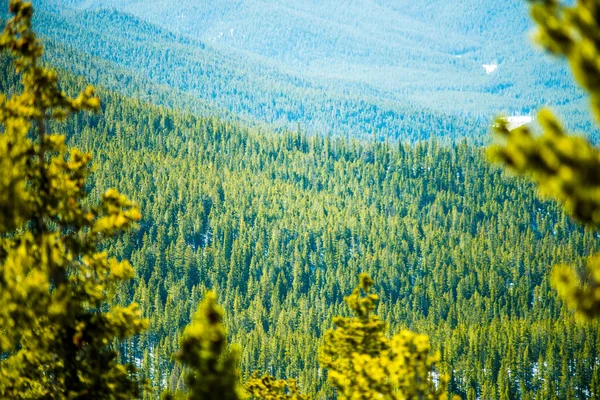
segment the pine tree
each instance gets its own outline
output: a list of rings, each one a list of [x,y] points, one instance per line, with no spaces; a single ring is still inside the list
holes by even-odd
[[[96,207],[90,204],[85,187],[90,171],[91,156],[65,144],[65,136],[48,133],[49,120],[62,121],[70,115],[83,110],[98,110],[99,102],[90,86],[75,98],[68,97],[59,89],[56,72],[39,64],[44,50],[31,27],[32,3],[10,0],[10,11],[13,15],[0,38],[0,49],[10,51],[17,72],[22,78],[22,91],[9,99],[0,95],[0,192],[0,328],[0,398],[93,399],[127,399],[140,396],[143,382],[132,365],[117,364],[118,354],[112,346],[114,342],[140,332],[147,327],[135,303],[125,307],[109,307],[116,286],[134,275],[133,267],[126,261],[119,261],[98,250],[104,241],[124,231],[141,217],[134,203],[113,189],[107,190]]]
[[[557,118],[550,110],[544,109],[537,116],[543,133],[536,137],[531,128],[525,126],[510,130],[506,120],[498,119],[495,129],[497,135],[504,140],[504,144],[492,146],[489,150],[490,158],[519,174],[526,175],[537,184],[542,195],[558,201],[566,212],[588,227],[596,228],[600,226],[600,151],[584,138],[568,134]],[[593,116],[600,122],[600,44],[597,39],[600,35],[600,3],[592,0],[578,0],[574,5],[566,5],[556,0],[535,0],[532,6],[532,15],[538,27],[537,41],[550,52],[568,60],[576,80],[590,95]],[[584,276],[565,266],[556,266],[552,275],[554,284],[559,294],[573,308],[586,317],[597,317],[600,313],[600,255],[589,257]]]
[[[429,337],[405,330],[389,339],[383,335],[388,325],[370,312],[375,309],[378,296],[370,293],[373,282],[367,274],[360,274],[359,284],[345,300],[354,313],[355,318],[339,317],[334,318],[335,329],[326,332],[323,346],[320,349],[319,363],[328,369],[329,379],[336,388],[341,399],[371,399],[375,398],[388,399],[446,399],[448,378],[437,374],[433,365],[439,360],[439,354],[430,355]]]
[[[204,400],[211,399],[236,400],[241,398],[238,387],[239,374],[238,369],[239,351],[237,347],[227,349],[227,333],[222,323],[223,315],[223,310],[217,303],[217,298],[215,292],[209,291],[199,306],[192,323],[185,328],[180,343],[180,349],[175,358],[188,369],[185,380],[188,390],[187,399],[192,400]],[[164,399],[175,399],[173,394],[166,393]],[[182,397],[180,393],[176,393],[175,396]]]

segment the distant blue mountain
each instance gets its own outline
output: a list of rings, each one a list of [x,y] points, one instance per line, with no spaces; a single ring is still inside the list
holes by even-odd
[[[557,107],[572,126],[582,129],[591,127],[586,117],[586,99],[574,85],[565,65],[552,60],[534,48],[528,37],[531,27],[526,3],[521,0],[494,1],[484,0],[443,1],[439,0],[330,0],[326,1],[306,0],[216,0],[208,2],[192,0],[38,0],[41,8],[65,24],[62,31],[49,24],[44,32],[55,40],[64,42],[68,24],[80,31],[90,28],[98,38],[88,40],[70,39],[67,45],[142,73],[158,82],[198,97],[228,111],[278,125],[300,124],[310,129],[350,134],[364,133],[376,128],[387,136],[401,125],[390,121],[412,107],[488,121],[499,110],[509,114],[529,114],[544,104]],[[198,74],[198,66],[215,81],[210,85],[220,93],[205,94],[206,82],[184,76],[186,70]],[[388,111],[393,116],[371,115],[351,116],[371,106]],[[250,101],[228,97],[233,87],[242,96],[255,98]],[[117,50],[138,53],[118,60]],[[141,58],[155,57],[160,53],[160,62],[140,62]],[[330,104],[332,109],[321,108],[321,103]],[[115,39],[122,47],[110,46]],[[119,11],[108,17],[107,10]]]

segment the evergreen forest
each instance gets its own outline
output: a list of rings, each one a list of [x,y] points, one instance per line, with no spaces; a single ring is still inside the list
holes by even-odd
[[[549,0],[532,5],[541,45],[568,59],[570,67],[528,53],[504,76],[480,76],[460,82],[435,83],[453,75],[430,66],[451,54],[458,72],[499,56],[483,41],[502,42],[505,25],[498,21],[507,6],[517,17],[507,25],[521,34],[532,26],[525,5],[515,0],[493,8],[488,1],[459,1],[455,16],[436,12],[437,30],[454,29],[455,36],[431,49],[432,32],[416,34],[443,2],[373,1],[406,23],[394,31],[392,20],[379,21],[392,38],[408,42],[411,53],[390,41],[366,55],[371,39],[357,30],[373,33],[378,22],[354,11],[362,1],[335,15],[335,24],[347,27],[335,36],[322,3],[309,17],[307,1],[279,1],[272,9],[257,1],[218,1],[212,12],[187,2],[137,2],[45,0],[32,4],[11,0],[0,46],[0,194],[0,397],[11,399],[449,399],[600,399],[600,299],[600,258],[589,257],[600,250],[600,162],[594,118],[599,114],[600,46],[587,37],[600,38],[600,2],[583,0],[569,6]],[[548,109],[536,116],[537,135],[527,126],[512,130],[491,111],[531,115],[546,102],[556,107],[566,129]],[[273,17],[297,39],[291,51],[282,42],[265,40]],[[382,74],[367,82],[346,69],[379,66]],[[232,23],[255,40],[231,34],[209,45],[209,40]],[[327,56],[339,63],[336,78],[325,76]],[[514,34],[505,41],[529,47],[527,39]],[[489,12],[464,16],[472,6],[489,7]],[[567,135],[567,129],[586,130],[587,137]],[[430,67],[418,81],[419,67],[426,59]],[[410,84],[382,82],[401,75]],[[560,18],[565,30],[546,22]],[[490,148],[492,124],[498,138]]]

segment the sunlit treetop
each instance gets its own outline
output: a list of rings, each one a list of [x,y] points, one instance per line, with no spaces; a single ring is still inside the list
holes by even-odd
[[[0,96],[0,230],[0,326],[4,327],[0,332],[0,398],[39,398],[60,399],[93,398],[128,399],[140,396],[143,384],[133,365],[118,365],[116,352],[109,347],[114,341],[140,332],[148,326],[134,303],[124,307],[109,307],[110,301],[121,281],[132,278],[135,272],[129,262],[116,260],[98,248],[105,239],[120,234],[141,218],[135,204],[112,188],[103,194],[98,205],[89,205],[85,185],[91,171],[91,155],[67,146],[64,136],[47,132],[48,120],[63,120],[73,113],[86,110],[96,111],[100,103],[90,86],[73,99],[60,90],[56,72],[40,63],[44,50],[31,27],[33,11],[31,3],[11,0],[10,11],[13,15],[0,38],[0,50],[10,52],[17,74],[21,75],[22,91],[7,99],[5,95]]]
[[[541,131],[538,136],[530,127],[524,126],[510,131],[506,122],[499,118],[494,131],[501,142],[491,147],[488,152],[492,161],[502,164],[512,171],[528,177],[537,185],[542,196],[558,201],[566,213],[592,229],[600,228],[600,151],[584,137],[568,134],[555,115],[545,108],[537,115]],[[537,25],[536,40],[540,45],[551,53],[568,61],[576,81],[589,94],[593,117],[600,122],[600,3],[595,0],[579,0],[570,6],[555,0],[532,0],[531,13]],[[586,317],[600,316],[600,276],[598,272],[600,265],[595,255],[589,259],[583,274],[564,266],[557,267],[553,273],[554,286],[571,307]]]
[[[388,325],[371,313],[375,308],[378,296],[369,292],[374,282],[367,274],[360,274],[359,284],[345,300],[354,313],[355,317],[334,317],[335,329],[327,331],[320,351],[319,364],[328,369],[329,380],[337,390],[340,399],[366,400],[371,399],[447,399],[447,377],[439,374],[435,370],[435,364],[439,359],[439,354],[429,355],[431,349],[428,337],[405,330],[389,339],[384,334]]]

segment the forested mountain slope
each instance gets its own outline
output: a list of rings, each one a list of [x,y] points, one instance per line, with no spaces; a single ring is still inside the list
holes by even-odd
[[[570,126],[591,131],[581,93],[575,88],[565,67],[549,60],[529,45],[527,38],[528,25],[525,6],[521,1],[394,2],[369,0],[346,2],[280,1],[275,2],[249,1],[183,2],[93,0],[89,1],[39,0],[41,12],[38,20],[44,33],[59,42],[115,63],[156,83],[180,90],[224,110],[245,118],[293,128],[298,123],[308,131],[365,136],[376,130],[382,136],[391,137],[411,129],[415,121],[447,119],[441,124],[464,136],[480,138],[492,114],[502,110],[510,114],[528,114],[545,103],[558,107]],[[459,115],[476,118],[481,129],[464,129],[450,121]],[[483,65],[497,65],[497,69],[487,75]],[[405,138],[411,140],[428,135],[412,133]]]
[[[152,381],[154,398],[166,387],[174,388],[182,384],[182,371],[172,364],[171,354],[176,350],[179,336],[207,287],[216,290],[224,305],[231,342],[242,344],[242,369],[245,377],[254,369],[281,377],[297,377],[304,392],[314,393],[320,399],[333,394],[316,362],[318,345],[333,316],[347,313],[341,299],[353,289],[357,272],[370,272],[382,300],[376,313],[391,323],[390,331],[405,327],[430,335],[434,348],[441,350],[443,371],[451,374],[451,391],[467,398],[527,398],[531,396],[587,397],[598,386],[600,371],[595,361],[599,346],[597,324],[578,324],[549,287],[548,265],[580,259],[598,248],[596,236],[573,226],[554,205],[538,200],[531,187],[488,166],[478,148],[462,143],[450,148],[430,141],[414,145],[312,137],[296,131],[279,134],[261,132],[214,118],[199,118],[102,91],[103,105],[100,115],[82,115],[51,130],[67,131],[70,142],[92,152],[98,165],[90,189],[93,197],[115,186],[140,203],[143,218],[138,231],[107,246],[110,254],[130,259],[137,269],[137,279],[117,293],[122,302],[138,301],[150,321],[150,331],[122,345],[122,357],[137,363]],[[63,86],[69,93],[84,83],[72,79]],[[3,91],[15,81],[4,75],[0,82]]]
[[[158,99],[145,93],[155,91],[164,92],[164,87],[175,88],[177,94],[165,94],[172,99],[162,104],[179,104],[195,111],[210,110],[243,119],[253,124],[263,122],[279,127],[300,125],[314,133],[331,133],[339,135],[368,136],[375,130],[379,136],[396,137],[398,132],[403,132],[405,140],[415,140],[428,137],[433,128],[441,137],[468,136],[479,138],[486,128],[487,120],[452,116],[447,113],[437,112],[406,103],[400,104],[378,99],[371,95],[360,96],[291,75],[270,66],[246,60],[235,55],[224,55],[207,47],[203,43],[172,34],[129,15],[111,11],[102,10],[90,12],[60,14],[54,13],[39,13],[37,20],[45,34],[54,39],[56,46],[50,47],[47,56],[56,64],[74,73],[88,76],[93,83],[100,83],[100,76],[87,70],[84,64],[73,65],[67,53],[87,53],[107,66],[100,69],[126,75],[125,79],[109,75],[109,81],[114,82],[113,88],[127,94]],[[132,80],[145,82],[136,89],[130,89]]]
[[[152,383],[147,398],[157,398],[163,389],[183,386],[183,371],[171,361],[181,333],[207,289],[214,289],[224,305],[231,342],[241,344],[243,377],[255,370],[298,380],[303,391],[322,399],[335,396],[317,362],[317,349],[334,316],[347,314],[342,299],[353,289],[358,272],[369,272],[382,299],[376,312],[389,323],[391,333],[405,327],[428,335],[442,357],[441,372],[451,374],[450,390],[466,399],[587,398],[595,396],[600,383],[598,322],[578,322],[550,288],[548,268],[556,263],[577,263],[598,248],[598,235],[573,225],[554,204],[538,200],[531,186],[488,166],[480,148],[461,140],[453,146],[418,138],[457,137],[485,131],[479,121],[428,111],[409,103],[402,113],[393,102],[387,110],[375,105],[380,99],[375,88],[369,100],[343,92],[344,84],[314,84],[286,72],[285,59],[250,65],[234,45],[210,48],[208,42],[166,31],[129,14],[111,10],[87,9],[84,1],[82,12],[48,8],[37,17],[51,41],[49,58],[71,72],[86,71],[91,80],[107,80],[108,89],[100,89],[103,105],[99,115],[80,115],[49,130],[66,132],[70,143],[93,153],[98,167],[88,188],[94,198],[113,186],[139,202],[143,217],[138,230],[105,246],[110,254],[133,261],[138,276],[116,292],[123,305],[136,300],[150,321],[149,331],[120,345],[121,357],[138,365]],[[313,108],[295,117],[281,116],[281,125],[314,117],[313,129],[338,120],[337,137],[305,134],[303,129],[276,132],[239,123],[234,116],[200,116],[159,106],[140,99],[206,114],[247,109],[247,118],[275,122],[280,109],[276,103],[267,106],[276,92],[293,109]],[[432,14],[443,2],[405,3],[407,18],[428,18],[452,26],[460,20]],[[401,140],[355,140],[356,126],[368,133],[373,128]],[[0,63],[0,92],[12,92],[16,81]],[[63,90],[74,94],[84,81],[63,73]],[[502,26],[493,24],[480,36],[493,41]],[[546,93],[559,99],[561,74]],[[456,34],[466,35],[483,28],[477,24]],[[288,89],[305,86],[301,96]],[[393,11],[393,2],[377,3]],[[73,63],[83,52],[83,63]]]

